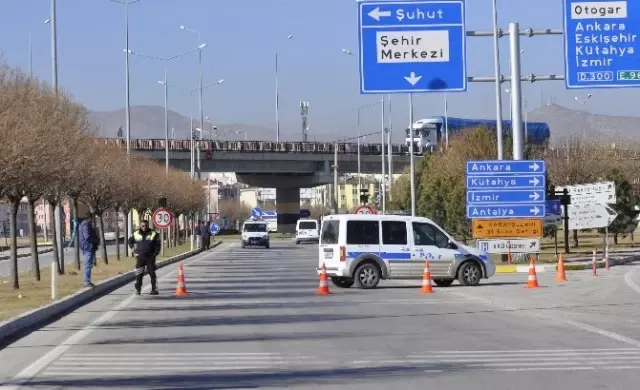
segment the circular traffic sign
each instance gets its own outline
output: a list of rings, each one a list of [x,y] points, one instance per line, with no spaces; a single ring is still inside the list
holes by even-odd
[[[220,226],[216,224],[211,224],[210,227],[210,233],[213,235],[215,235],[219,233],[220,231]]]
[[[356,208],[355,213],[356,214],[376,214],[376,211],[371,207],[367,205],[363,205]]]
[[[168,228],[171,224],[173,220],[172,214],[167,210],[163,208],[158,208],[160,209],[155,210],[152,217],[153,221],[155,227],[163,229]]]
[[[260,207],[256,207],[252,209],[251,214],[254,218],[261,218],[263,215],[263,211]]]

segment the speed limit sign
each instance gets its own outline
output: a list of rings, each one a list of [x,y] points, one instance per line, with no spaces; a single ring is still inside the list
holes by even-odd
[[[372,207],[365,205],[359,207],[355,210],[355,214],[376,214],[376,212]]]
[[[152,217],[153,221],[155,227],[163,229],[168,228],[171,224],[173,220],[172,214],[167,210],[163,208],[158,208],[160,209],[155,210]]]

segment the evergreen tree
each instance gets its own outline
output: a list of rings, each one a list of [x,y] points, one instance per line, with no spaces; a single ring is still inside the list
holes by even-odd
[[[616,182],[616,201],[615,205],[610,205],[612,209],[619,214],[608,228],[610,234],[613,234],[615,244],[617,244],[619,234],[624,236],[633,232],[637,228],[638,224],[637,218],[638,212],[635,208],[638,202],[633,194],[633,190],[630,183],[618,169],[614,169],[606,179]],[[606,229],[599,229],[599,233],[605,233]]]

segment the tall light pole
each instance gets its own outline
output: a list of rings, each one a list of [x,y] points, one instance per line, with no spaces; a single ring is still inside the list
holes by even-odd
[[[385,115],[384,94],[383,94],[379,103],[373,105],[381,104],[381,165],[382,187],[382,211],[384,215],[386,208],[386,192],[385,171],[385,151],[386,136]],[[351,50],[347,49],[342,49],[342,52],[346,55],[350,56],[357,57]],[[358,187],[359,187],[358,191],[360,191],[360,171],[358,174]],[[359,130],[360,118],[358,112],[358,132]],[[360,158],[358,157],[358,166],[360,166]],[[389,144],[389,152],[390,154],[391,144]],[[358,156],[360,152],[358,149]]]
[[[168,94],[167,73],[167,69],[165,65],[164,77],[164,81],[159,81],[160,84],[164,85],[164,93],[165,103],[164,107],[165,115],[165,159],[166,171],[168,174],[169,168],[169,135],[168,112]],[[128,54],[132,54],[137,56],[155,60],[167,62],[181,57],[197,51],[200,52],[208,45],[204,44],[201,44],[196,48],[192,49],[173,56],[167,57],[160,57],[139,53],[128,49]]]
[[[139,2],[141,0],[110,0],[111,1],[123,5],[125,10],[125,90],[125,112],[126,134],[126,148],[127,156],[130,156],[131,132],[131,121],[130,112],[131,108],[130,101],[130,82],[129,59],[130,52],[129,49],[129,5]],[[129,211],[127,218],[127,228],[128,233],[133,232],[133,211]],[[128,256],[129,248],[125,244],[125,256]]]
[[[199,51],[198,59],[199,65],[199,108],[200,126],[203,127],[204,125],[203,100],[203,79],[202,56],[202,51]],[[198,38],[198,44],[200,45],[202,44],[201,33],[195,30],[188,28],[181,24],[180,29],[191,32],[197,34]],[[198,178],[199,180],[201,177],[200,166],[198,166]],[[197,151],[198,159],[198,165],[200,161],[199,156],[200,152],[198,147]]]
[[[279,67],[278,61],[279,43],[276,48],[275,55],[275,77],[276,85],[275,89],[276,117],[276,142],[279,142],[280,131],[279,108],[279,71],[278,73]],[[286,39],[287,41],[292,39],[293,35],[289,34]]]
[[[495,86],[496,101],[497,141],[498,160],[503,160],[504,156],[503,147],[503,128],[502,123],[503,119],[502,106],[502,97],[501,88],[502,80],[499,49],[499,39],[501,36],[501,31],[499,31],[498,22],[498,7],[497,0],[493,0],[492,3],[493,18],[494,38],[494,58]]]

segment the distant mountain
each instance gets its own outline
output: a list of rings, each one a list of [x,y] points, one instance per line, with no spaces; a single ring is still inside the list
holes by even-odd
[[[159,106],[132,106],[131,111],[131,138],[163,139],[165,135],[165,129],[164,108]],[[217,132],[220,140],[244,140],[246,132],[248,140],[265,140],[274,138],[275,130],[265,127],[247,124],[222,124],[217,126]],[[117,138],[118,129],[122,128],[125,132],[125,109],[110,111],[91,111],[88,118],[97,128],[100,136],[111,138]],[[189,139],[190,118],[182,115],[177,112],[169,110],[168,114],[170,138],[183,139]],[[211,125],[205,122],[203,138],[209,139],[210,135]],[[194,128],[199,127],[199,121],[194,117],[193,124]]]
[[[589,139],[605,139],[614,141],[617,139],[640,139],[640,117],[630,117],[599,115],[577,110],[573,110],[551,103],[529,113],[528,120],[534,122],[548,122],[551,132],[551,143],[573,135],[584,135]]]

